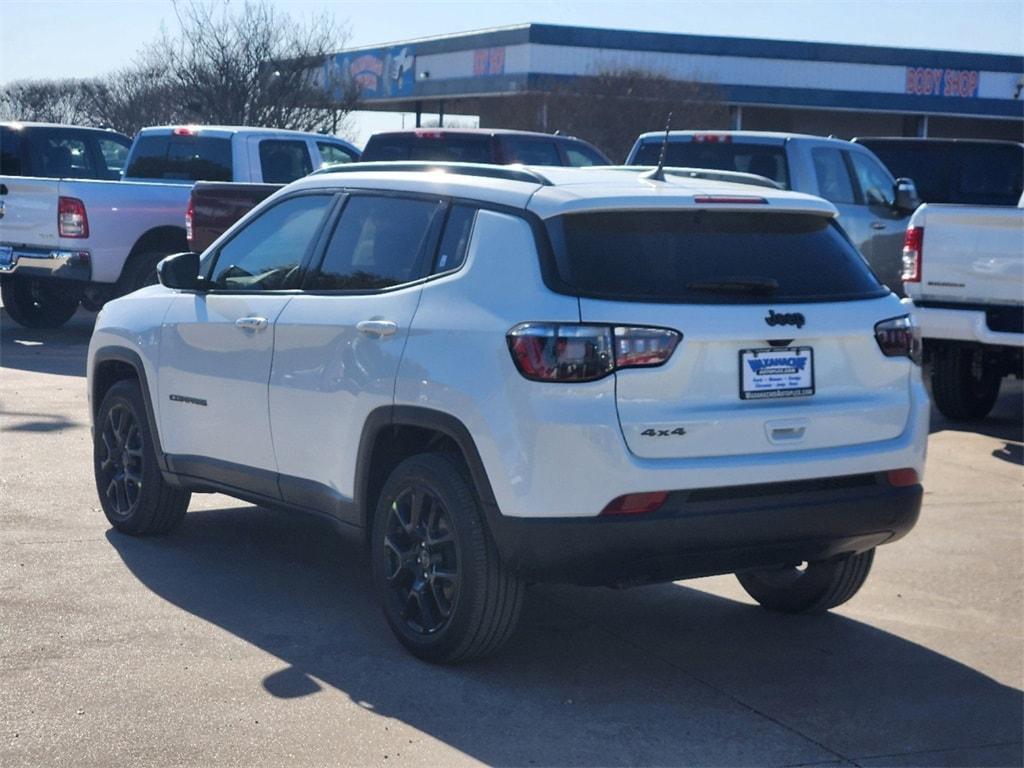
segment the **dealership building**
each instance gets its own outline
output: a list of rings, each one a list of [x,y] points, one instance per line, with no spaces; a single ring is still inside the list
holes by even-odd
[[[721,125],[676,125],[680,128],[734,128],[796,132],[846,137],[874,135],[1024,139],[1024,56],[646,32],[534,24],[526,24],[340,51],[327,59],[324,77],[353,77],[361,86],[363,109],[453,115],[478,115],[482,127],[496,127],[501,100],[524,93],[544,95],[604,73],[640,70],[700,85],[726,106]],[[530,127],[550,131],[541,109]]]

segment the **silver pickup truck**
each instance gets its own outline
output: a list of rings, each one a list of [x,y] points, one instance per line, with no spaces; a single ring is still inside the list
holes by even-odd
[[[907,219],[920,203],[914,184],[910,179],[895,179],[870,150],[845,140],[800,134],[749,131],[670,131],[666,147],[665,165],[726,170],[756,174],[770,179],[785,189],[817,195],[831,201],[839,211],[839,223],[885,285],[901,296],[901,251]],[[636,141],[625,162],[630,165],[657,165],[665,137],[665,131],[642,134]]]
[[[330,136],[272,129],[206,126],[167,126],[142,129],[133,141],[120,182],[69,177],[41,178],[9,174],[0,176],[0,294],[7,313],[15,321],[27,327],[57,327],[69,320],[80,304],[95,310],[108,300],[156,281],[155,266],[167,254],[188,250],[185,218],[192,186],[198,180],[287,183],[324,165],[357,160],[360,152],[348,143]]]

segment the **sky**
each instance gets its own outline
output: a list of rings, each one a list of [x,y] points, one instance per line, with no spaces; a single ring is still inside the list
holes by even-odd
[[[297,19],[329,11],[349,29],[348,46],[362,46],[527,22],[714,35],[1018,54],[1024,54],[1024,0],[715,0],[675,0],[656,2],[577,0],[520,0],[516,2],[445,0],[430,2],[348,2],[340,0],[272,0],[273,4]],[[21,78],[96,77],[131,62],[140,50],[159,35],[163,23],[173,30],[175,19],[172,0],[0,0],[0,84]],[[355,120],[353,137],[360,146],[370,131],[400,126],[401,116],[368,115]]]

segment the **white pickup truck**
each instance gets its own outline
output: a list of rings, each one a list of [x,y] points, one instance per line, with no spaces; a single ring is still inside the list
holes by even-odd
[[[167,254],[188,250],[185,217],[193,183],[198,180],[287,183],[324,165],[357,160],[360,153],[354,146],[334,137],[274,129],[227,127],[168,126],[142,129],[135,137],[120,181],[0,175],[0,295],[10,318],[27,327],[58,327],[73,315],[80,303],[94,311],[108,300],[156,281],[155,265]]]
[[[1010,374],[1022,378],[1022,351],[1024,347],[1024,196],[1017,208],[981,206],[923,204],[908,222],[903,255],[903,277],[905,292],[915,305],[915,314],[923,333],[926,359],[931,360],[933,401],[945,417],[956,420],[981,419],[990,412],[998,396],[1002,378]]]

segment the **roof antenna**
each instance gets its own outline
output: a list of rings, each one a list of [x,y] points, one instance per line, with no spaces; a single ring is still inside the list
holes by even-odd
[[[669,135],[671,127],[672,112],[670,111],[667,117],[665,133],[660,152],[658,163],[656,168],[645,174],[641,174],[641,178],[649,180],[662,182],[666,181],[664,171],[664,167],[669,139]]]

